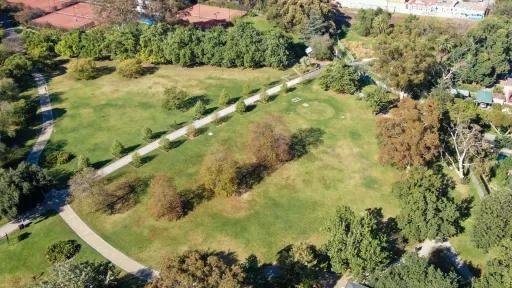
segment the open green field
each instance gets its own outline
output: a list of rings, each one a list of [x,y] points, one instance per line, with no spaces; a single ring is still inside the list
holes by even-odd
[[[155,173],[166,173],[174,178],[179,189],[192,188],[198,183],[197,174],[199,166],[209,149],[221,145],[233,152],[243,161],[249,126],[273,114],[281,115],[292,131],[301,128],[319,128],[325,131],[323,144],[304,157],[287,164],[265,179],[247,194],[240,197],[215,199],[201,205],[184,218],[176,222],[155,221],[147,215],[146,197],[133,209],[126,213],[110,216],[87,212],[78,209],[80,214],[99,234],[116,247],[144,263],[157,267],[162,255],[169,253],[175,253],[192,248],[200,248],[233,251],[241,258],[253,253],[268,261],[272,261],[276,252],[288,244],[304,240],[322,244],[325,236],[322,230],[325,222],[338,205],[348,205],[360,211],[369,207],[382,207],[386,216],[394,215],[397,210],[397,202],[390,192],[391,185],[399,176],[396,170],[377,164],[377,142],[375,136],[375,119],[364,103],[350,96],[342,96],[323,91],[311,83],[269,104],[261,104],[252,111],[243,115],[235,115],[221,126],[213,126],[196,139],[187,141],[177,148],[167,153],[158,151],[152,155],[153,159],[142,168],[127,168],[116,175],[135,173],[142,175],[151,175]],[[290,100],[298,96],[302,100],[296,104]]]
[[[40,277],[50,266],[44,255],[48,246],[57,241],[75,239],[82,245],[80,251],[74,259],[74,261],[92,260],[102,260],[103,258],[74,234],[58,215],[52,215],[47,218],[42,218],[36,221],[27,228],[9,236],[9,243],[4,239],[0,240],[0,287],[10,288],[23,286],[31,281],[33,277]],[[26,239],[18,241],[18,236]]]
[[[193,117],[193,112],[166,111],[161,108],[164,88],[175,86],[185,90],[196,100],[201,99],[206,102],[209,109],[216,109],[219,94],[224,89],[231,98],[237,99],[246,85],[255,91],[274,81],[282,81],[281,77],[290,72],[270,69],[247,70],[200,67],[192,69],[175,66],[161,66],[154,73],[137,79],[126,79],[114,73],[102,76],[97,79],[88,81],[76,81],[66,74],[52,79],[49,86],[55,115],[57,119],[55,129],[46,152],[61,149],[72,153],[76,156],[81,155],[87,156],[95,167],[102,166],[111,160],[110,147],[115,140],[119,140],[130,150],[142,144],[142,130],[147,126],[157,134],[162,134],[170,129],[170,124],[190,122]],[[100,62],[104,70],[113,69],[113,62]],[[76,160],[65,166],[59,167],[63,170],[74,170]]]

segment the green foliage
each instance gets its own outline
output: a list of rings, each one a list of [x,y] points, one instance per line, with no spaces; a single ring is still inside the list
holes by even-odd
[[[148,127],[147,127],[143,129],[142,132],[143,137],[141,138],[146,142],[150,142],[153,138],[153,134],[154,136],[152,129],[151,129]]]
[[[391,98],[389,94],[384,89],[379,87],[375,85],[370,85],[363,88],[362,92],[364,95],[364,99],[369,105],[372,110],[374,114],[386,113],[389,109],[392,104]]]
[[[123,144],[117,140],[113,143],[113,144],[111,148],[111,153],[114,157],[119,158],[120,158],[123,156],[125,149],[125,148]]]
[[[54,167],[59,165],[63,165],[67,163],[72,160],[73,156],[70,152],[64,151],[55,151],[45,156],[45,164],[49,166],[50,167]]]
[[[449,195],[449,192],[454,189],[454,185],[453,181],[441,172],[438,172],[421,167],[417,167],[409,170],[406,177],[393,185],[393,192],[398,196],[400,203],[400,212],[397,217],[397,221],[403,235],[413,241],[421,241],[427,239],[433,239],[454,236],[460,229],[460,222],[462,217],[459,211],[459,207]]]
[[[495,287],[499,288],[512,287],[512,239],[506,239],[499,244],[493,252],[493,257],[487,261],[486,268],[483,274],[480,278],[476,280],[474,287],[479,288]]]
[[[34,285],[35,288],[49,288],[72,287],[89,287],[104,288],[111,287],[116,284],[119,273],[113,264],[109,262],[94,262],[84,261],[86,262],[74,263],[66,262],[53,266],[48,274]]]
[[[267,92],[267,88],[266,87],[262,88],[262,89],[260,93],[260,99],[262,103],[266,103],[270,102],[270,96]]]
[[[340,60],[336,60],[325,69],[322,73],[319,79],[319,83],[321,87],[325,90],[332,90],[336,92],[341,93],[352,94],[356,92],[359,87],[359,77],[357,73],[353,68],[349,66],[344,62]]]
[[[97,60],[110,56],[109,55],[104,28],[99,28],[99,27],[88,30],[81,35],[81,39],[79,56],[83,58],[89,58]]]
[[[18,97],[19,91],[17,86],[13,79],[9,78],[0,78],[0,101],[4,101],[6,100],[11,101]]]
[[[263,34],[263,44],[265,48],[263,51],[264,65],[270,67],[278,69],[283,69],[289,66],[292,58],[293,58],[292,49],[292,39],[288,36],[280,31],[276,30],[272,30]]]
[[[376,9],[361,9],[358,11],[356,19],[357,21],[353,28],[356,32],[362,36],[377,36],[384,33],[388,30],[389,26],[389,22],[391,18],[391,14],[388,12],[380,8]]]
[[[304,242],[293,245],[289,245],[278,252],[276,263],[280,268],[280,275],[272,282],[277,282],[279,287],[316,287],[316,285],[320,285],[320,281],[326,272],[330,270],[329,258],[324,252],[319,250],[314,245]]]
[[[90,167],[90,162],[89,158],[83,155],[79,155],[77,158],[77,171],[81,171],[89,167]]]
[[[198,56],[197,55],[194,48],[200,46],[200,32],[192,27],[178,27],[173,33],[168,35],[165,44],[164,50],[165,56],[168,61],[173,64],[177,64],[183,66],[190,66],[195,63],[197,63]]]
[[[138,59],[127,59],[120,62],[117,67],[117,72],[122,76],[126,78],[137,78],[143,75],[144,73],[144,69],[140,60]]]
[[[227,106],[229,104],[230,100],[230,98],[227,93],[225,89],[222,89],[222,90],[219,96],[218,101],[219,105],[223,106]]]
[[[247,108],[246,109],[246,105],[244,101],[242,100],[240,100],[236,103],[235,110],[237,113],[241,114],[245,113]]]
[[[40,30],[24,29],[22,35],[27,53],[27,55],[36,60],[47,60],[54,56],[55,56],[55,46],[59,41],[62,33],[54,29],[45,28]]]
[[[205,114],[206,110],[206,106],[203,101],[199,100],[195,105],[193,109],[194,113],[194,119],[199,119]]]
[[[75,240],[65,240],[59,241],[54,243],[47,248],[46,255],[46,259],[52,264],[62,263],[63,262],[70,259],[76,255],[80,251],[81,245]]]
[[[512,17],[512,1],[508,0],[497,0],[494,9],[493,14],[499,16]]]
[[[512,20],[509,18],[495,17],[487,17],[479,22],[477,26],[468,32],[467,37],[467,44],[460,48],[463,54],[461,61],[464,65],[458,75],[459,79],[465,83],[476,83],[487,86],[506,76],[510,71],[512,67],[512,50],[510,46],[510,40],[512,36]]]
[[[139,153],[136,152],[132,154],[132,165],[137,168],[141,167],[143,165],[142,158]]]
[[[75,31],[68,32],[63,35],[60,40],[55,46],[55,52],[61,56],[68,57],[75,57],[79,56],[81,49],[81,36],[83,32],[79,30],[73,30]]]
[[[328,60],[332,60],[333,56],[333,50],[334,42],[328,35],[325,35],[321,36],[314,36],[310,39],[309,44],[309,45],[312,49],[312,51],[311,56],[316,59],[321,61]]]
[[[77,80],[89,80],[94,79],[97,75],[97,67],[95,61],[91,59],[76,59],[71,62],[68,69],[69,73]]]
[[[308,19],[304,22],[304,26],[301,32],[301,37],[306,43],[315,36],[324,35],[329,33],[330,23],[326,22],[324,18],[316,11],[312,11],[310,14]]]
[[[140,30],[138,26],[139,25],[131,24],[130,25],[114,26],[108,30],[105,35],[105,45],[108,49],[111,58],[121,60],[135,58],[139,50],[139,44]]]
[[[168,151],[172,149],[172,144],[170,140],[166,137],[162,137],[159,142],[159,144],[162,148],[163,150]]]
[[[302,31],[314,30],[312,32],[333,32],[335,27],[333,20],[334,20],[334,13],[328,0],[269,0],[266,4],[266,18],[273,22],[286,31],[299,33]],[[316,26],[318,22],[324,23],[320,30],[310,28]]]
[[[171,110],[180,110],[184,108],[184,103],[188,98],[189,96],[185,91],[173,86],[172,87],[166,88],[164,91],[164,99],[162,103],[162,108],[163,108],[170,111]]]
[[[201,181],[207,189],[211,190],[217,196],[227,197],[232,196],[237,192],[238,186],[238,180],[237,173],[239,164],[228,151],[223,150],[219,151],[214,151],[207,156],[203,161],[199,174],[199,181]]]
[[[280,95],[286,95],[288,92],[288,84],[285,82],[284,81],[281,85],[281,88],[279,92]]]
[[[388,237],[383,230],[383,218],[382,214],[379,210],[373,209],[366,210],[364,214],[360,216],[355,214],[348,206],[342,206],[337,208],[335,217],[331,219],[326,229],[329,235],[327,243],[325,245],[326,251],[330,258],[332,267],[335,272],[343,273],[349,269],[352,275],[359,280],[363,280],[370,274],[383,269],[390,262],[390,254],[388,250],[389,241]]]
[[[192,139],[198,136],[198,132],[199,133],[196,127],[192,124],[191,124],[187,126],[186,131],[186,136],[190,139]]]
[[[17,81],[21,81],[27,79],[30,75],[32,68],[32,62],[28,58],[21,54],[14,54],[5,59],[3,64],[0,68],[0,76],[11,78]]]
[[[53,183],[53,182],[46,170],[44,170],[35,165],[31,165],[23,162],[16,167],[16,169],[0,169],[0,192],[0,216],[12,220],[21,213],[34,206],[44,198],[44,194]]]
[[[427,259],[419,257],[417,254],[410,252],[404,255],[400,262],[379,273],[375,273],[370,281],[371,287],[378,288],[393,288],[397,287],[418,288],[430,287],[443,288],[458,288],[458,276],[452,273],[446,274],[429,264]],[[486,286],[490,288],[494,286]]]
[[[154,25],[145,25],[142,30],[139,42],[140,44],[140,48],[139,55],[143,60],[153,64],[161,64],[166,63],[166,57],[164,53],[165,46],[167,35],[169,32],[169,26],[163,23],[158,23]]]
[[[306,129],[300,129],[292,135],[291,140],[290,147],[290,151],[293,158],[299,158],[307,154],[312,147],[316,147],[323,143],[323,137],[326,132],[319,128],[308,128]]]
[[[495,192],[489,195],[482,200],[477,207],[474,216],[475,221],[472,233],[472,240],[477,247],[487,250],[495,246],[504,239],[510,239],[512,236],[512,208],[512,192],[508,191],[503,191],[499,192]]]

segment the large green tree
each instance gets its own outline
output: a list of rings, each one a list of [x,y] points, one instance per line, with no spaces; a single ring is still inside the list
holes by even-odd
[[[379,210],[373,209],[366,210],[363,215],[357,215],[348,206],[341,206],[336,209],[336,214],[330,221],[327,226],[328,238],[325,248],[331,260],[332,267],[334,271],[342,273],[349,271],[357,280],[365,280],[369,274],[383,269],[390,261],[391,255],[388,249],[389,245],[389,238],[384,232],[384,226],[382,213]]]
[[[266,15],[269,20],[275,23],[288,32],[299,32],[307,30],[307,28],[314,21],[316,21],[314,17],[320,17],[325,26],[321,30],[327,32],[333,31],[335,27],[333,20],[334,18],[334,14],[330,2],[327,0],[269,0],[266,4]]]
[[[483,274],[480,278],[476,280],[474,287],[477,288],[485,288],[489,287],[498,288],[503,288],[512,287],[512,239],[509,238],[500,243],[492,253],[493,257],[487,261],[486,268]]]
[[[436,288],[458,288],[458,276],[452,273],[446,274],[428,263],[428,260],[420,257],[416,253],[409,252],[404,255],[400,262],[379,273],[372,275],[370,283],[373,288],[423,288],[427,287]]]
[[[33,207],[44,198],[44,194],[50,187],[53,182],[47,172],[40,167],[23,162],[16,167],[16,169],[0,169],[0,215],[9,219],[14,219],[22,212]]]
[[[512,191],[502,191],[500,192],[494,192],[483,199],[477,207],[474,216],[475,221],[472,233],[472,239],[476,246],[486,250],[491,248],[499,243],[504,239],[510,239],[512,236]]]
[[[320,85],[324,90],[332,90],[336,92],[341,93],[351,94],[356,92],[359,86],[359,76],[355,70],[351,67],[347,65],[344,61],[340,60],[336,60],[325,69],[322,73],[319,79]]]
[[[37,288],[60,288],[64,287],[73,288],[82,288],[89,287],[102,288],[113,287],[117,282],[119,273],[111,262],[92,262],[86,261],[77,263],[66,262],[53,266],[49,273],[40,281],[33,286]]]
[[[434,239],[440,237],[447,237],[455,235],[460,229],[461,214],[458,206],[448,194],[454,187],[454,182],[441,172],[436,171],[421,167],[416,167],[408,171],[406,177],[393,185],[393,192],[398,196],[400,204],[400,211],[397,217],[397,221],[403,235],[411,240],[418,241],[426,239]]]

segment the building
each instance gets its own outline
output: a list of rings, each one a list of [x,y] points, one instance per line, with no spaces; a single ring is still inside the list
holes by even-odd
[[[495,0],[476,0],[472,1],[452,0],[336,0],[340,6],[353,9],[375,9],[380,8],[388,11],[392,13],[413,14],[413,15],[441,17],[462,19],[475,20],[481,20],[486,16],[489,10],[490,6],[494,4]]]
[[[82,29],[94,27],[97,24],[97,20],[95,16],[95,7],[93,4],[81,2],[77,2],[79,3],[74,4],[45,15],[41,17],[37,18],[32,21],[35,25],[42,26],[48,26],[56,28],[65,29],[63,30]]]
[[[483,90],[482,90],[477,93],[475,100],[482,108],[486,108],[492,105],[493,103],[493,94],[491,91]]]
[[[178,16],[180,19],[202,28],[207,28],[220,25],[225,25],[233,21],[235,18],[244,16],[247,12],[245,11],[225,8],[206,5],[200,4],[196,4],[186,9],[179,11]]]

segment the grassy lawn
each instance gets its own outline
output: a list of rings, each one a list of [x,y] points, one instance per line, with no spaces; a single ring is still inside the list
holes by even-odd
[[[44,255],[48,246],[57,241],[75,239],[82,245],[79,253],[74,259],[75,261],[90,260],[100,260],[103,258],[75,235],[63,221],[59,216],[50,216],[47,218],[41,218],[40,222],[37,221],[22,231],[16,233],[9,236],[9,245],[5,239],[0,240],[0,287],[10,288],[15,287],[21,287],[30,282],[33,276],[41,276],[50,266]],[[26,239],[20,241],[16,240],[19,235],[25,235]]]
[[[147,198],[143,197],[140,204],[128,212],[112,216],[107,216],[80,211],[81,217],[111,244],[144,263],[157,267],[162,255],[168,253],[175,253],[192,248],[199,248],[234,251],[241,258],[253,253],[267,261],[272,261],[276,252],[287,244],[305,240],[320,244],[326,239],[322,227],[337,205],[348,205],[360,211],[369,207],[382,207],[385,215],[390,216],[396,214],[397,206],[395,198],[390,192],[391,185],[399,176],[396,170],[380,165],[377,161],[377,141],[375,137],[375,119],[365,104],[351,96],[342,96],[322,91],[315,84],[299,88],[287,96],[277,98],[272,104],[261,104],[252,111],[242,116],[236,115],[221,126],[213,127],[194,140],[189,140],[170,152],[155,152],[154,158],[142,168],[136,169],[130,167],[118,173],[115,178],[127,173],[150,175],[157,173],[166,173],[174,178],[179,189],[191,188],[198,183],[197,174],[201,162],[210,148],[221,145],[233,151],[242,161],[247,137],[247,126],[272,114],[280,114],[292,130],[309,127],[320,128],[325,131],[324,143],[304,157],[289,163],[265,179],[250,192],[240,197],[216,199],[201,205],[184,218],[176,222],[156,221],[147,216]],[[303,99],[296,104],[290,100],[296,97]]]
[[[176,86],[185,90],[193,97],[208,102],[208,109],[216,109],[217,99],[223,89],[234,99],[238,98],[245,85],[255,92],[271,82],[281,81],[281,77],[291,72],[268,69],[247,70],[215,68],[211,67],[185,68],[174,66],[161,66],[155,73],[136,79],[125,79],[115,73],[102,76],[97,79],[88,81],[76,81],[66,74],[52,79],[49,87],[57,120],[53,136],[46,151],[62,149],[72,153],[76,156],[83,155],[90,158],[91,163],[97,167],[102,166],[111,160],[110,148],[114,140],[119,140],[129,149],[133,149],[142,144],[142,128],[149,127],[157,134],[161,134],[169,130],[172,123],[190,122],[193,117],[193,111],[182,112],[174,111],[166,111],[161,108],[164,88]],[[77,160],[59,168],[65,171],[75,169]],[[113,66],[111,62],[103,62],[99,65]]]

